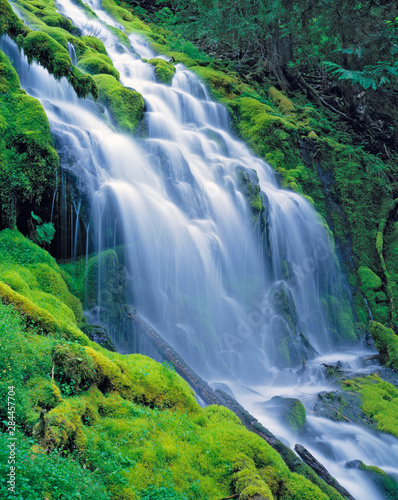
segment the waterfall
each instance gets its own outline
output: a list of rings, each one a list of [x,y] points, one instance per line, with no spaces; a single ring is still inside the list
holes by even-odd
[[[152,326],[200,373],[209,379],[240,381],[257,388],[293,376],[291,369],[300,367],[303,361],[328,353],[341,339],[355,341],[355,336],[347,292],[327,228],[308,201],[294,192],[281,189],[271,167],[253,154],[231,131],[226,108],[210,99],[207,89],[197,76],[178,63],[171,86],[157,83],[153,67],[142,59],[159,57],[139,35],[129,35],[130,47],[122,45],[107,25],[122,28],[93,0],[88,3],[99,19],[88,18],[83,10],[69,0],[59,0],[56,4],[61,13],[72,19],[76,26],[90,26],[101,30],[108,53],[120,75],[121,84],[139,91],[145,99],[146,111],[141,133],[135,138],[116,132],[107,112],[90,99],[79,99],[65,79],[58,82],[40,66],[29,63],[7,36],[1,39],[1,48],[14,62],[24,90],[40,100],[47,114],[61,161],[64,182],[61,192],[72,178],[76,197],[67,203],[64,195],[64,228],[72,257],[117,248],[125,267],[130,307]],[[111,327],[113,340],[122,351],[133,351],[139,346],[133,327],[124,320]],[[245,188],[259,186],[257,218],[253,215]],[[99,301],[89,317],[102,322],[102,291],[98,290]],[[84,200],[91,209],[86,219],[78,222]],[[98,259],[98,284],[102,286],[103,261]],[[332,423],[324,423],[324,432],[333,435]],[[367,490],[365,478],[358,489]],[[70,56],[77,57],[71,45]]]

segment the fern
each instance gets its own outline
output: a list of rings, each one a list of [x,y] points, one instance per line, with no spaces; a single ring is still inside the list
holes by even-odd
[[[343,68],[341,65],[328,61],[324,61],[322,64],[326,71],[327,71],[333,75],[338,77],[339,80],[348,80],[353,84],[357,84],[366,90],[370,88],[376,90],[380,87],[391,83],[391,78],[396,79],[398,75],[398,61],[391,65],[384,61],[379,61],[376,65],[370,66],[366,66],[361,70],[351,70]]]

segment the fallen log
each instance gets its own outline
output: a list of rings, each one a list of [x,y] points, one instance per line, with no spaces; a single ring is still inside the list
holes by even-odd
[[[355,500],[345,488],[332,476],[330,474],[327,470],[306,448],[300,444],[296,444],[294,449],[304,462],[314,470],[316,474],[328,484],[333,487],[343,496],[350,500]]]

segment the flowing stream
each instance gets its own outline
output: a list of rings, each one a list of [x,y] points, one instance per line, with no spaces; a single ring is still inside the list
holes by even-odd
[[[122,27],[100,8],[100,1],[92,0],[86,3],[97,13],[98,19],[88,18],[83,10],[69,0],[58,0],[58,10],[79,26],[99,32],[124,86],[133,88],[144,96],[146,107],[144,123],[136,139],[115,131],[108,112],[89,99],[79,99],[65,79],[58,82],[40,66],[29,63],[7,36],[1,39],[1,49],[13,60],[24,90],[41,101],[48,116],[63,170],[74,177],[80,196],[68,207],[62,193],[67,186],[61,182],[64,224],[68,231],[72,259],[89,247],[98,252],[110,248],[122,248],[133,310],[150,324],[206,379],[228,384],[240,402],[266,426],[294,446],[298,438],[269,416],[260,404],[275,395],[292,396],[303,400],[309,409],[316,392],[330,389],[320,366],[321,356],[348,357],[347,363],[357,372],[360,366],[357,355],[335,353],[343,329],[347,339],[353,340],[354,332],[349,299],[330,238],[322,220],[304,198],[292,192],[281,189],[271,167],[251,153],[245,145],[232,134],[226,109],[211,100],[204,84],[180,63],[170,86],[157,83],[153,66],[142,60],[159,57],[138,34],[129,35],[130,47],[124,46],[107,26]],[[305,445],[358,500],[384,498],[360,471],[344,469],[346,460],[359,459],[398,475],[398,441],[390,436],[373,433],[358,425],[337,423],[309,416]],[[130,326],[110,325],[113,339],[122,353],[138,349]],[[265,209],[255,221],[245,193],[245,187],[259,184]],[[79,217],[83,199],[88,201],[91,211],[86,223],[87,242],[81,244],[82,223]],[[90,318],[101,321],[100,298],[97,309],[88,313]],[[307,360],[306,377],[297,375],[303,359]],[[322,452],[322,443],[328,443],[329,453]],[[76,61],[74,47],[69,46],[72,60]]]

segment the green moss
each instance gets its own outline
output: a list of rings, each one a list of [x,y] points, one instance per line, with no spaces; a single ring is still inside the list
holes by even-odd
[[[300,400],[294,400],[286,412],[285,418],[290,429],[296,432],[301,432],[306,422],[306,412],[304,406]]]
[[[361,284],[361,288],[365,293],[369,290],[377,290],[381,288],[382,284],[380,277],[375,274],[372,270],[365,266],[361,266],[358,270],[358,274],[360,279]]]
[[[247,199],[252,216],[253,225],[258,225],[263,232],[266,227],[266,211],[261,192],[258,179],[257,174],[254,170],[250,173],[241,169],[238,169],[238,182],[243,193]]]
[[[162,59],[155,58],[157,59],[152,59],[148,61],[148,62],[155,67],[155,76],[158,82],[163,83],[170,85],[176,70],[173,64]]]
[[[99,39],[93,36],[90,36],[86,35],[81,37],[81,40],[85,42],[86,45],[92,48],[99,53],[104,54],[106,55],[107,53],[104,43]]]
[[[392,329],[388,328],[377,322],[371,320],[370,325],[370,331],[375,342],[378,351],[380,355],[381,362],[394,369],[398,371],[398,338]]]
[[[249,500],[255,498],[265,500],[273,500],[273,496],[268,486],[260,476],[255,467],[254,463],[255,462],[248,457],[242,455],[234,462],[234,470],[236,470],[232,477],[232,480],[234,484],[235,490],[239,495],[239,500]]]
[[[290,114],[295,113],[296,109],[293,103],[283,94],[275,88],[274,87],[270,87],[268,91],[269,94],[273,102],[282,110],[283,114]]]
[[[58,79],[69,74],[71,67],[71,60],[67,50],[50,36],[43,32],[30,32],[25,38],[23,42],[23,49],[30,63],[35,60],[47,69]]]
[[[143,117],[145,105],[143,98],[139,93],[131,89],[123,87],[116,79],[109,75],[96,75],[95,80],[98,86],[99,92],[99,100],[108,107],[110,113],[116,125],[120,130],[134,134],[139,124]]]
[[[357,340],[357,335],[354,326],[352,312],[348,300],[343,298],[340,300],[336,297],[329,296],[327,299],[327,307],[329,323],[335,327],[338,333],[335,339],[337,341],[340,339],[347,341],[353,341]]]
[[[360,470],[364,471],[369,478],[384,492],[386,500],[393,500],[398,497],[398,482],[393,476],[389,475],[383,470],[375,466],[368,466],[361,461]]]
[[[371,419],[376,422],[378,430],[392,434],[398,437],[398,424],[396,416],[398,411],[398,389],[389,383],[382,380],[376,375],[372,375],[362,378],[356,378],[352,380],[346,380],[342,382],[343,389],[359,393],[361,396],[363,412]]]
[[[78,67],[88,73],[92,75],[96,75],[103,74],[111,75],[117,80],[119,80],[120,76],[118,71],[114,67],[110,60],[106,60],[98,54],[99,55],[92,55],[84,57],[78,61]]]

